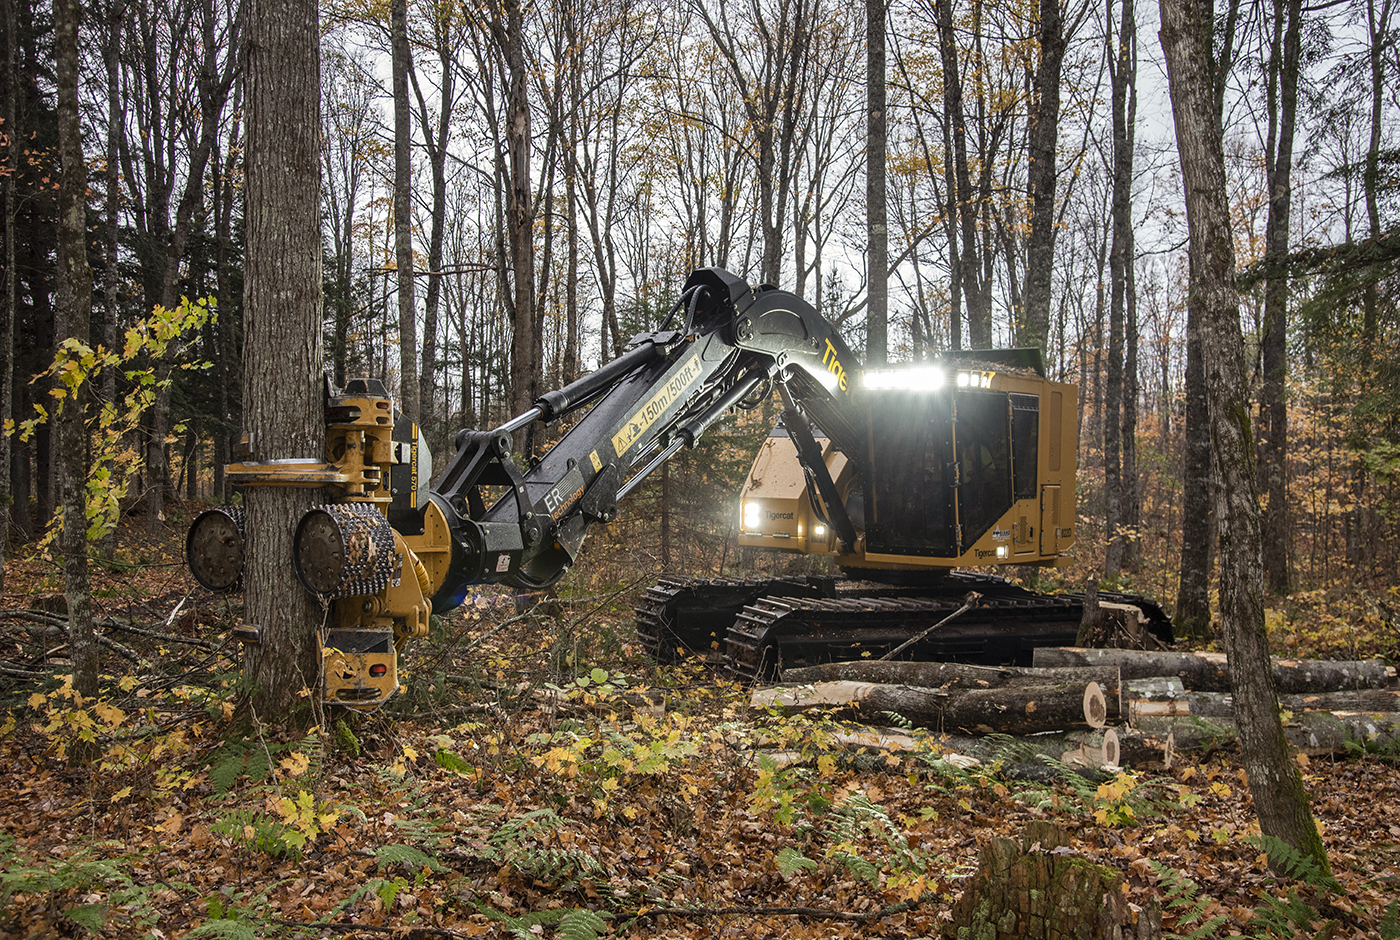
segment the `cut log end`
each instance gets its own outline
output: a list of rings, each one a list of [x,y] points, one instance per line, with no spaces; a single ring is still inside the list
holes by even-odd
[[[1089,682],[1085,688],[1083,700],[1083,712],[1086,722],[1093,728],[1103,728],[1107,722],[1108,708],[1103,692],[1097,682]]]

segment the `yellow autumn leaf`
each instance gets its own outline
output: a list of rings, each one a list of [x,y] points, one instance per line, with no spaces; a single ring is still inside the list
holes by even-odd
[[[289,776],[298,777],[306,772],[309,766],[309,760],[306,755],[300,752],[295,752],[280,761],[279,765]]]

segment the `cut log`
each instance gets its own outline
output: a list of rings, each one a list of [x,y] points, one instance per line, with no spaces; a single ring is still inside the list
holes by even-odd
[[[1057,647],[1043,647],[1035,649],[1033,657],[1034,666],[1043,668],[1110,667],[1121,669],[1124,680],[1159,676],[1179,676],[1187,689],[1195,691],[1229,692],[1230,687],[1225,654]],[[1342,661],[1283,659],[1275,658],[1273,668],[1277,691],[1281,694],[1299,694],[1353,689],[1384,688],[1389,680],[1384,661]]]
[[[846,662],[836,662],[783,670],[781,679],[784,685],[839,681],[849,681],[918,686],[926,688],[954,687],[958,688],[997,687],[1008,684],[1018,675],[1018,669],[982,666],[948,662],[928,662],[857,660]]]
[[[1128,680],[1124,680],[1122,694],[1126,711],[1126,719],[1130,725],[1136,724],[1139,719],[1144,717],[1185,716],[1193,713],[1190,705],[1189,696],[1178,676]]]
[[[907,686],[856,682],[826,682],[803,686],[755,690],[750,704],[757,709],[778,706],[801,709],[822,707],[854,710],[867,720],[885,713],[893,713],[915,725],[953,733],[1026,735],[1049,731],[1091,727],[1084,714],[1085,685],[1077,683],[1045,683],[1038,685],[952,691]],[[1104,720],[1111,722],[1120,719],[1117,695],[1103,697]]]
[[[855,660],[846,662],[829,663],[783,670],[781,681],[785,685],[838,681],[851,681],[914,686],[955,690],[1066,682],[1085,685],[1096,681],[1107,695],[1117,693],[1118,670],[1113,667],[1045,668],[1004,666],[994,667],[948,662]]]
[[[949,735],[940,737],[939,744],[947,750],[945,757],[951,763],[967,760],[1003,763],[1011,777],[1045,779],[1062,772],[1061,765],[1091,777],[1094,771],[1103,771],[1116,743],[1118,768],[1159,769],[1167,766],[1168,749],[1173,743],[1173,732],[1169,729],[1158,731],[1144,731],[1119,727],[1100,732],[1086,730],[1015,737]],[[1193,727],[1186,734],[1185,747],[1176,751],[1208,750],[1234,741],[1233,727],[1209,731]]]
[[[1384,689],[1364,689],[1360,690],[1284,695],[1279,696],[1280,707],[1295,713],[1311,711],[1344,712],[1400,712],[1400,691]],[[1234,718],[1232,695],[1227,693],[1207,692],[1189,692],[1186,696],[1192,714],[1208,717]]]
[[[1077,748],[1063,752],[1060,757],[1061,762],[1070,766],[1081,766],[1099,768],[1116,768],[1122,766],[1119,738],[1117,732],[1110,728],[1100,733],[1094,734]]]
[[[1400,752],[1400,712],[1326,712],[1314,711],[1295,714],[1284,726],[1286,740],[1298,751],[1312,756],[1329,755],[1345,756],[1374,752],[1393,754]],[[1235,735],[1234,723],[1227,719],[1193,717],[1189,719],[1144,719],[1141,734],[1162,737],[1173,734],[1178,752],[1198,749],[1229,742]]]

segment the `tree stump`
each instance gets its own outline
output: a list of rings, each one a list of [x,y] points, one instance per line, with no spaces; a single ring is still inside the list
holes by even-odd
[[[1135,915],[1122,894],[1122,875],[1069,851],[1066,832],[1047,822],[1035,821],[1025,826],[1020,847],[1012,840],[995,837],[980,855],[978,871],[955,906],[951,936],[961,940],[1158,940],[1161,936],[1161,911],[1154,906]]]

